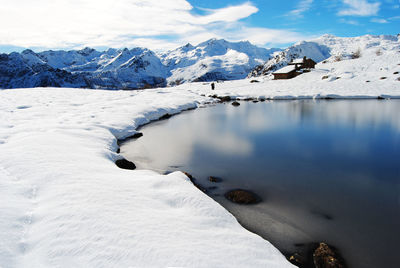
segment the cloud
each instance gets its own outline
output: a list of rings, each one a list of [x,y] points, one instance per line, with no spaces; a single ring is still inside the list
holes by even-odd
[[[271,42],[285,44],[289,39],[292,43],[301,34],[288,30],[274,30],[266,28],[257,28],[245,27],[241,20],[258,12],[258,8],[250,2],[218,9],[206,9],[204,14],[200,15],[194,13],[194,7],[186,0],[34,0],[0,0],[0,24],[5,27],[0,27],[0,45],[10,45],[22,47],[40,47],[44,49],[67,49],[81,48],[85,46],[98,47],[122,47],[145,46],[153,49],[164,50],[173,48],[185,42],[200,42],[210,38],[223,38],[234,41],[239,37],[258,44]],[[255,33],[260,32],[260,37]],[[249,35],[245,33],[248,29]]]
[[[352,25],[359,26],[360,24],[359,22],[354,20],[340,19],[339,22]]]
[[[366,0],[342,0],[342,1],[346,6],[346,8],[339,11],[338,15],[343,16],[370,16],[375,15],[379,12],[380,6],[381,4],[378,2],[370,3]]]
[[[298,4],[296,8],[288,13],[289,16],[300,17],[302,17],[304,12],[308,11],[311,7],[313,2],[315,2],[312,0],[301,0]]]
[[[383,24],[389,23],[389,21],[385,19],[376,18],[372,18],[371,21],[372,22],[376,23]]]
[[[258,8],[249,3],[247,3],[237,6],[232,6],[224,8],[212,10],[213,9],[202,9],[209,12],[211,14],[203,16],[196,17],[195,23],[204,24],[208,24],[210,23],[223,21],[224,22],[232,22],[237,21],[241,19],[246,18],[253,14],[259,12]]]
[[[286,30],[272,29],[257,27],[248,27],[244,25],[238,24],[232,27],[232,31],[225,31],[229,36],[231,40],[237,40],[235,41],[244,40],[249,40],[253,43],[257,45],[261,45],[268,44],[271,46],[276,46],[280,44],[287,44],[295,42],[306,39],[314,38],[316,36],[305,36],[296,32]]]

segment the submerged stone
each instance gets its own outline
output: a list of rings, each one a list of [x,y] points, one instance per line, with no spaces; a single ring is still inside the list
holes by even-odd
[[[232,102],[232,105],[236,107],[241,105],[240,104],[240,103],[236,101]]]
[[[197,184],[197,180],[190,174],[186,172],[183,172],[190,180],[195,187],[197,187],[197,188],[205,193],[208,191],[198,183]]]
[[[289,257],[289,261],[293,264],[299,267],[302,267],[307,264],[307,259],[303,256],[299,255],[301,254],[295,253]]]
[[[209,181],[212,182],[217,183],[222,182],[222,179],[217,177],[211,176],[209,176]]]
[[[313,258],[315,267],[318,268],[344,268],[346,267],[343,260],[342,259],[334,250],[325,243],[320,243],[318,248],[314,251]]]
[[[232,202],[239,204],[247,205],[256,204],[260,202],[261,202],[261,198],[259,197],[255,194],[251,192],[246,190],[238,189],[239,190],[234,190],[230,191],[225,194],[225,197]]]

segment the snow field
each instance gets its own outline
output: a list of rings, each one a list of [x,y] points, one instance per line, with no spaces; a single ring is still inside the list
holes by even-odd
[[[192,185],[186,176],[179,172],[164,176],[151,171],[129,171],[119,169],[113,162],[120,157],[115,152],[117,148],[116,138],[122,138],[132,135],[138,126],[158,118],[166,113],[174,114],[182,110],[195,107],[210,100],[188,90],[160,89],[141,91],[106,91],[71,89],[37,88],[0,91],[0,258],[0,267],[229,267],[293,267],[270,243],[242,228],[231,214]]]

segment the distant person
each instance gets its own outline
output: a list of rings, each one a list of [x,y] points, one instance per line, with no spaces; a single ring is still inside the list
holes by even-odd
[[[213,81],[211,84],[211,89],[214,90],[215,90],[215,83]]]

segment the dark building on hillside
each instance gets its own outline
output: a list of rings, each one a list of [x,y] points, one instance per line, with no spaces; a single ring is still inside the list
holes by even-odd
[[[316,62],[311,59],[309,59],[304,56],[303,58],[299,59],[292,60],[288,65],[294,65],[296,68],[296,70],[307,69],[315,68]]]
[[[288,66],[282,68],[273,73],[274,77],[275,80],[282,79],[289,79],[293,78],[302,73],[303,69],[308,69],[315,68],[316,62],[311,59],[307,59],[306,57],[301,58],[303,59],[298,59],[292,60],[289,64],[288,62]]]
[[[296,71],[296,67],[292,65],[291,65],[284,67],[273,73],[274,77],[275,80],[282,79],[290,79],[296,77],[298,73]]]

